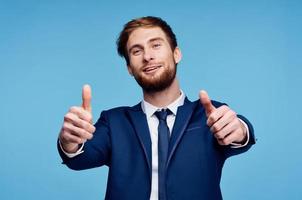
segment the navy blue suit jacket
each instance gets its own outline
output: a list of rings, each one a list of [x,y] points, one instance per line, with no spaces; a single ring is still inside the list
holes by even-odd
[[[75,170],[79,170],[108,165],[109,171],[106,195],[105,199],[122,200],[147,200],[150,198],[151,186],[151,140],[146,117],[140,103],[133,107],[120,107],[102,112],[100,117],[96,124],[96,131],[92,140],[87,141],[84,146],[84,152],[73,158],[69,158],[58,148],[64,163],[70,168]],[[232,148],[229,146],[220,146],[206,124],[206,116],[203,107],[199,101],[191,102],[186,99],[184,105],[179,107],[172,132],[169,147],[169,153],[167,165],[167,196],[169,200],[199,200],[203,199],[208,200],[218,200],[222,199],[220,187],[220,182],[223,164],[228,157],[247,151],[255,141],[252,126],[248,120],[242,116],[238,116],[247,123],[249,128],[250,136],[249,144],[241,148]],[[213,105],[217,107],[221,106],[221,103],[213,101]]]

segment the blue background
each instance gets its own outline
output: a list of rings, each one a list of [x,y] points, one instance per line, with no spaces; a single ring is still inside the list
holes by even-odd
[[[86,83],[91,84],[93,93],[93,113],[95,121],[102,110],[122,105],[133,105],[142,99],[141,91],[134,80],[128,75],[124,60],[117,56],[115,42],[124,23],[133,18],[148,15],[160,16],[172,26],[176,34],[184,56],[178,68],[178,76],[182,88],[191,100],[197,99],[199,89],[206,89],[213,99],[226,102],[237,112],[246,116],[253,122],[258,142],[249,152],[229,159],[224,168],[221,184],[223,195],[225,200],[286,199],[297,200],[302,198],[301,184],[302,174],[301,139],[301,96],[302,8],[302,1],[287,0],[179,1],[172,0],[164,1],[155,0],[151,1],[80,1],[70,0],[28,1],[0,0],[0,117],[1,129],[0,145],[1,149],[0,172],[0,199],[103,199],[106,187],[107,167],[83,171],[73,171],[62,165],[56,149],[56,140],[65,114],[71,105],[81,105],[81,86]]]

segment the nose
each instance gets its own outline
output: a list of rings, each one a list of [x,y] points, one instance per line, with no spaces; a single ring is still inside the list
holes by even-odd
[[[147,50],[147,48],[144,52],[144,59],[147,63],[148,62],[154,59],[154,55],[151,50]]]

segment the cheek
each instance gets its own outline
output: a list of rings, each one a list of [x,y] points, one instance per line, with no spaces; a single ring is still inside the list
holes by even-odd
[[[168,64],[170,65],[174,65],[175,64],[175,60],[172,54],[169,54],[165,59]]]
[[[133,56],[129,57],[129,59],[130,65],[135,66],[140,64],[141,62],[141,57],[139,56]]]
[[[131,59],[129,60],[129,64],[128,68],[132,71],[131,72],[135,74],[137,72],[138,72],[142,65],[140,61],[136,59]]]
[[[161,51],[161,53],[160,51],[158,55],[160,59],[166,60],[168,62],[174,61],[174,59],[173,52],[169,49],[165,49]]]

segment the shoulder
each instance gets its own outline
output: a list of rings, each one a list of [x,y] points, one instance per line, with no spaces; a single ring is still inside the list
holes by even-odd
[[[122,120],[127,118],[127,111],[132,108],[129,106],[122,106],[118,107],[112,108],[105,110],[101,111],[101,112],[95,124],[96,126],[103,125],[110,126],[109,124],[113,123],[111,122],[117,123]]]
[[[142,103],[139,103],[134,106],[121,106],[108,109],[101,111],[100,116],[101,117],[106,117],[104,118],[111,117],[109,118],[116,117],[121,117],[125,115],[130,111],[132,110],[135,111],[142,111],[141,104]]]
[[[120,107],[116,107],[101,111],[101,116],[105,115],[106,116],[120,116],[121,114],[125,114],[126,112],[132,108],[133,107],[127,106],[118,106]]]

